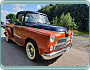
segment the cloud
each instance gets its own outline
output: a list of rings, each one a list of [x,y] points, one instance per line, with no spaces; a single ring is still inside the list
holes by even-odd
[[[6,20],[6,15],[10,13],[10,12],[2,10],[1,11],[1,21],[5,22]]]
[[[37,9],[41,9],[41,6],[39,5],[37,5]]]
[[[12,4],[12,6],[20,7],[28,5],[26,4]]]
[[[17,13],[18,12],[13,12],[11,13],[16,15]]]
[[[23,8],[20,8],[26,6],[28,4],[13,4],[11,5],[16,7],[13,8],[14,12],[12,12],[16,14],[16,12],[21,11],[23,11]]]
[[[1,10],[1,21],[6,22],[6,15],[10,13],[15,14],[19,11],[23,11],[23,8],[20,7],[24,7],[28,4],[13,4],[11,5],[15,8],[12,9],[15,11],[10,12],[3,10]]]
[[[17,7],[12,9],[16,11],[16,12],[21,11],[23,11],[23,8]]]

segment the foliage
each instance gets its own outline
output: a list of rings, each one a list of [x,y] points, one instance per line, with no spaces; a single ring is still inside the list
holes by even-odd
[[[76,30],[72,30],[74,35],[79,35],[88,36],[90,35],[86,32],[81,32]]]
[[[57,15],[54,19],[53,17],[53,21],[50,21],[54,24],[52,25],[58,25],[58,20]]]
[[[10,19],[8,20],[10,24],[14,24],[15,22],[16,15],[14,14],[8,13],[10,14],[6,15],[6,19]]]
[[[76,28],[77,25],[75,24],[74,19],[74,17],[72,20],[72,16],[71,18],[70,13],[68,13],[65,15],[64,16],[64,12],[59,19],[58,17],[57,19],[57,15],[54,19],[53,17],[53,21],[50,21],[55,25],[62,26],[67,28],[68,29],[72,30]]]
[[[54,4],[56,5],[51,4],[50,5],[43,7],[37,11],[39,12],[43,12],[41,13],[47,14],[48,17],[51,23],[53,22],[56,16],[58,17],[56,18],[61,18],[59,17],[63,14],[61,13],[67,14],[69,12],[74,22],[77,22],[75,24],[77,25],[77,29],[81,31],[86,32],[87,31],[88,33],[89,29],[89,6],[86,4]],[[62,21],[63,23],[63,21],[64,20],[60,21],[59,25],[60,23],[63,24]],[[69,19],[71,18],[67,18],[67,15],[66,14],[66,18]],[[63,19],[63,16],[62,17]]]

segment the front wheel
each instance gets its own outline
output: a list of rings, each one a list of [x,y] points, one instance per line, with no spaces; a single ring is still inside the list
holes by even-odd
[[[30,41],[28,41],[26,45],[26,52],[29,59],[34,61],[40,58],[40,57],[37,46],[35,43],[36,42]]]

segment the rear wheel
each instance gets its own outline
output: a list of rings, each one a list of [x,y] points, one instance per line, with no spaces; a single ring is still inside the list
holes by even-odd
[[[26,45],[26,52],[29,59],[34,61],[40,58],[40,57],[36,43],[33,41],[28,41]]]

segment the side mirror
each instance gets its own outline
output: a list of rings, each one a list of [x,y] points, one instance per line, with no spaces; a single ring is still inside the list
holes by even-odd
[[[19,19],[16,19],[15,22],[19,22]]]

